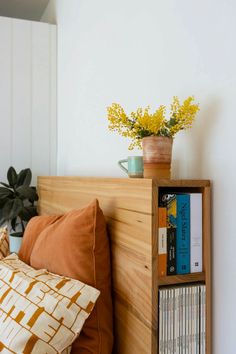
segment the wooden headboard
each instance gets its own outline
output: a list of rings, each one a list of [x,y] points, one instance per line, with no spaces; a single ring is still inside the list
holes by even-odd
[[[156,261],[157,250],[155,229],[152,216],[156,201],[152,194],[152,179],[124,179],[102,178],[58,177],[38,177],[38,190],[40,198],[39,205],[39,214],[48,214],[61,213],[76,208],[83,207],[91,202],[94,198],[98,199],[107,221],[111,241],[112,263],[114,316],[115,326],[115,352],[123,354],[149,354],[155,350],[156,342],[153,344],[153,335],[157,330],[156,316],[157,306],[157,287],[153,282],[156,277]]]

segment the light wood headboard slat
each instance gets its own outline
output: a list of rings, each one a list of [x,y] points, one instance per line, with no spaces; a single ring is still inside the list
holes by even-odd
[[[125,354],[150,354],[157,345],[156,341],[153,342],[153,333],[157,332],[156,314],[153,315],[153,309],[157,309],[157,281],[156,272],[157,250],[155,225],[153,225],[153,209],[157,204],[157,197],[153,198],[153,182],[149,179],[124,179],[102,178],[58,177],[38,177],[38,190],[40,198],[39,207],[40,214],[53,214],[63,213],[75,208],[81,208],[90,203],[94,198],[98,199],[107,221],[111,241],[113,282],[115,319],[115,352]],[[155,205],[152,204],[155,199]]]

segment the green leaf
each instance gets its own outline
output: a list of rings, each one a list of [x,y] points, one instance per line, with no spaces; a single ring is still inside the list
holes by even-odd
[[[38,215],[37,210],[38,209],[34,206],[26,206],[28,207],[24,207],[21,211],[19,215],[22,220],[27,222],[33,217]]]
[[[176,118],[172,117],[174,118],[170,118],[167,125],[168,127],[169,128],[170,128],[176,125],[177,123],[177,122]]]
[[[24,185],[17,188],[16,191],[21,199],[24,199],[33,200],[33,201],[37,200],[37,194],[35,189],[31,187],[25,186]]]
[[[14,187],[17,182],[17,174],[14,168],[14,167],[11,166],[8,170],[7,174],[7,178],[10,186],[13,187]]]
[[[11,188],[10,185],[3,182],[0,182],[0,184],[1,184],[7,188]]]
[[[30,187],[35,191],[35,195],[33,199],[29,199],[29,200],[33,205],[34,203],[34,202],[38,201],[39,197],[37,193],[36,187],[34,186]]]
[[[30,185],[32,178],[32,174],[30,169],[28,167],[27,169],[21,170],[19,174],[18,173],[17,182],[17,187],[22,186],[30,186]]]
[[[23,237],[23,231],[21,232],[15,232],[10,234],[11,236],[18,237]]]
[[[0,187],[0,199],[5,199],[13,196],[14,193],[9,189],[8,189],[4,187]]]
[[[15,229],[17,225],[17,218],[13,218],[11,221],[11,226],[14,231],[15,231]]]
[[[13,200],[8,200],[6,204],[4,206],[2,212],[3,212],[3,216],[5,219],[6,220],[11,220],[17,217],[22,209],[23,207],[23,203],[21,199],[19,198],[17,198]]]

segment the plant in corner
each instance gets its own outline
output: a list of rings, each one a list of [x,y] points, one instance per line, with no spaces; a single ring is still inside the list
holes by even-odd
[[[1,185],[0,190],[0,225],[4,223],[8,223],[13,231],[14,232],[10,232],[10,236],[14,238],[19,238],[16,241],[19,245],[24,233],[26,223],[33,217],[37,215],[37,209],[35,203],[38,199],[38,195],[35,187],[30,186],[32,178],[32,174],[29,168],[21,170],[18,174],[13,167],[9,167],[7,174],[8,183],[0,182]],[[11,250],[12,251],[16,252],[19,250]],[[10,240],[10,246],[11,244],[11,238]]]
[[[108,128],[112,131],[116,131],[121,135],[131,139],[131,143],[128,149],[132,150],[136,146],[143,149],[144,171],[144,177],[170,177],[170,170],[173,139],[178,131],[185,130],[191,127],[196,115],[199,110],[199,105],[193,103],[194,98],[191,96],[184,100],[182,104],[180,102],[178,97],[174,96],[169,113],[169,119],[166,118],[166,106],[161,105],[154,113],[151,113],[149,105],[146,109],[139,108],[134,112],[127,115],[121,105],[114,103],[109,107],[107,108],[109,125]]]

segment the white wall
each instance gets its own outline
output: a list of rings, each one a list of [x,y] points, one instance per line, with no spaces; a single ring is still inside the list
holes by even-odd
[[[88,0],[59,0],[51,2],[43,20],[56,18],[58,25],[58,174],[122,176],[122,172],[117,167],[116,161],[128,155],[128,141],[107,131],[106,106],[114,102],[119,102],[129,111],[149,104],[154,108],[161,103],[167,104],[174,94],[183,98],[193,93],[201,106],[201,111],[192,130],[187,133],[181,133],[176,139],[174,147],[173,176],[179,178],[209,178],[213,180],[213,267],[214,271],[213,286],[213,330],[214,354],[235,354],[235,328],[236,308],[235,304],[236,284],[236,261],[235,252],[236,244],[234,218],[235,202],[236,159],[233,152],[236,146],[235,94],[236,76],[236,47],[235,43],[236,23],[235,19],[236,5],[234,0],[223,1],[219,0],[178,1],[170,0],[121,0],[117,1],[105,0],[94,1]]]
[[[56,174],[56,159],[57,137],[56,112],[56,27],[48,24],[0,17],[0,122],[0,180],[5,180],[8,167],[12,165],[18,170],[29,167],[31,168],[35,179],[37,175],[47,174]]]

